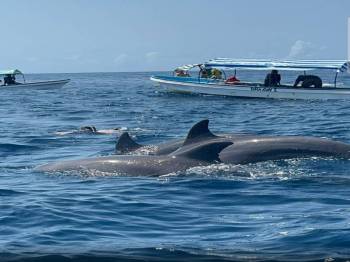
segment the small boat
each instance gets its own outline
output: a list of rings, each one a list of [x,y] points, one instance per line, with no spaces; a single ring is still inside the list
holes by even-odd
[[[54,80],[46,81],[30,82],[26,82],[24,75],[20,70],[16,69],[12,69],[10,70],[1,70],[0,72],[0,76],[4,76],[3,80],[4,81],[0,80],[0,85],[2,88],[7,87],[12,87],[10,88],[16,87],[25,88],[29,87],[45,89],[57,88],[61,88],[62,87],[70,81],[70,79]],[[16,75],[21,75],[23,81],[19,82],[16,81]]]
[[[175,69],[172,76],[152,76],[150,79],[156,83],[156,87],[163,91],[184,93],[201,94],[218,95],[239,97],[262,98],[293,99],[350,99],[350,87],[337,86],[337,80],[338,74],[349,70],[350,62],[341,60],[301,60],[297,61],[287,60],[267,60],[245,59],[216,58],[202,64],[194,64],[182,66]],[[262,70],[271,71],[262,82],[239,81],[237,74],[238,69],[251,70]],[[296,78],[294,84],[281,84],[281,77],[278,71],[298,71],[303,73]],[[335,74],[333,83],[324,83],[319,76],[307,73],[314,70],[320,71],[327,70],[332,70]],[[194,68],[198,69],[198,77],[191,77],[189,71]],[[225,70],[231,72],[232,76],[226,77],[227,74]]]

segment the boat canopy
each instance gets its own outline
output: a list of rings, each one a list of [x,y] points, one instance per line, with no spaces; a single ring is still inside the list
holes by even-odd
[[[324,69],[336,70],[338,72],[343,72],[350,68],[350,62],[345,60],[281,60],[275,60],[253,59],[242,59],[220,58],[216,58],[204,63],[205,67],[239,68],[245,69],[260,70],[274,70],[272,69],[280,70],[303,71],[309,70]]]
[[[20,70],[16,69],[11,69],[9,70],[0,70],[0,75],[16,75],[20,74],[23,75],[23,74]]]
[[[187,71],[195,67],[198,67],[202,65],[203,64],[187,64],[189,65],[184,65],[176,68],[175,70],[180,70]]]

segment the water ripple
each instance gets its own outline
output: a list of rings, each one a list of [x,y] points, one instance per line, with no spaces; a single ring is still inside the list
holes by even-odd
[[[73,82],[59,90],[3,90],[2,95],[0,131],[2,135],[0,145],[0,260],[49,261],[132,261],[159,260],[212,261],[313,260],[326,261],[349,259],[350,201],[350,161],[327,158],[305,158],[244,165],[227,165],[221,164],[192,168],[186,171],[156,178],[93,174],[43,174],[32,171],[32,167],[54,160],[113,154],[117,134],[96,136],[71,132],[82,126],[93,125],[101,129],[123,128],[131,133],[139,143],[150,144],[185,136],[188,129],[193,123],[204,118],[210,118],[211,129],[217,133],[248,133],[270,135],[310,135],[350,142],[350,107],[347,101],[311,101],[239,99],[225,97],[177,95],[156,92],[148,80],[150,73],[95,73],[83,74],[30,75],[31,80],[71,78]],[[338,81],[350,84],[349,77],[341,77]],[[252,76],[258,80],[264,77],[260,72]],[[59,136],[60,130],[69,132]],[[243,79],[248,75],[242,72]]]

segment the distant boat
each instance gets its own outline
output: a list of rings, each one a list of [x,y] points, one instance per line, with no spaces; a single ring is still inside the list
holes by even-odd
[[[30,82],[26,82],[24,75],[20,70],[16,69],[13,69],[9,70],[1,70],[0,72],[0,76],[4,76],[3,81],[0,82],[0,88],[9,87],[13,88],[14,87],[26,88],[28,87],[46,89],[56,88],[60,88],[62,87],[70,81],[70,79],[54,80],[46,81]],[[21,75],[23,80],[24,81],[18,82],[17,83],[15,76],[17,75]]]
[[[214,59],[202,64],[195,64],[182,66],[175,69],[173,76],[152,76],[150,79],[156,83],[157,88],[164,91],[186,93],[217,95],[240,97],[261,98],[294,99],[350,99],[350,87],[337,87],[337,77],[339,73],[346,72],[349,68],[349,61],[337,60],[304,60],[294,61],[241,59],[220,58]],[[273,70],[262,83],[255,82],[241,81],[236,77],[238,69],[253,70]],[[296,71],[305,72],[298,77],[293,85],[280,84],[279,81],[270,82],[271,74],[279,75],[277,70]],[[314,70],[331,70],[335,72],[334,83],[323,83],[319,76],[307,74],[305,73]],[[199,68],[198,77],[191,77],[189,72],[193,68]],[[234,70],[234,75],[226,79],[225,70]]]

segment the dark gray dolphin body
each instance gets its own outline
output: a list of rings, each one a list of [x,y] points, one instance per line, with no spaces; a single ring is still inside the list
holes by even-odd
[[[234,144],[226,148],[220,152],[219,157],[223,163],[238,164],[246,164],[272,160],[290,159],[295,158],[319,156],[344,158],[349,159],[350,157],[350,145],[344,143],[321,138],[290,136],[282,136],[280,137],[260,137],[232,138]]]
[[[205,166],[219,161],[218,153],[224,148],[232,144],[232,142],[226,141],[205,141],[193,144],[189,144],[182,147],[170,154],[159,156],[150,155],[140,156],[125,155],[121,156],[118,155],[92,158],[78,160],[64,161],[56,163],[43,165],[36,168],[37,171],[48,172],[79,171],[94,171],[128,175],[159,176],[175,172],[182,171],[195,166]]]
[[[168,154],[176,150],[184,144],[189,143],[202,143],[205,141],[221,141],[232,142],[233,144],[227,147],[220,152],[219,157],[223,163],[234,164],[245,164],[271,160],[289,159],[294,158],[318,156],[327,156],[343,158],[350,158],[350,145],[345,143],[330,140],[322,138],[298,136],[263,136],[239,134],[225,134],[221,136],[217,136],[210,132],[208,128],[209,120],[203,120],[194,125],[189,132],[185,140],[180,139],[171,141],[167,143],[163,143],[155,146],[155,150],[149,154],[160,155]],[[140,148],[139,143],[137,148]]]
[[[35,170],[48,172],[51,171],[94,171],[132,175],[158,176],[185,170],[191,167],[198,166],[205,166],[214,163],[221,162],[231,164],[245,164],[263,161],[315,156],[328,156],[344,158],[350,158],[350,145],[344,143],[321,138],[296,136],[279,136],[229,135],[217,136],[210,132],[208,128],[209,120],[203,120],[192,127],[185,140],[177,140],[158,145],[154,151],[149,155],[117,155],[84,159],[78,160],[66,161],[40,166]],[[133,151],[138,149],[142,146],[133,141],[126,132],[120,138],[116,146],[116,150],[123,153]]]

